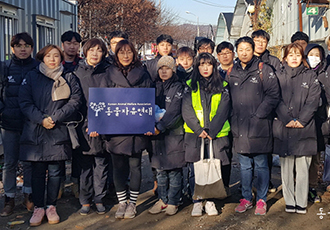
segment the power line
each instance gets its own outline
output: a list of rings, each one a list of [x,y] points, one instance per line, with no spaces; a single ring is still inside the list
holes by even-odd
[[[223,8],[235,8],[231,6],[225,6],[216,4],[212,2],[207,1],[203,0],[205,1],[201,0],[202,1],[196,0],[191,0],[205,5],[216,7]]]
[[[177,16],[177,17],[186,21],[187,22],[194,24],[196,24],[196,21],[190,20],[189,20],[178,15]],[[205,22],[198,22],[202,25],[208,25],[211,23],[207,22],[209,23]]]

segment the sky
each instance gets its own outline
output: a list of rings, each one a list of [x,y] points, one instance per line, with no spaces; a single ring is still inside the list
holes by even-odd
[[[196,16],[200,17],[199,18],[199,25],[217,25],[218,17],[221,12],[233,12],[235,5],[237,1],[235,0],[161,0],[161,4],[165,7],[173,12],[178,14],[179,18],[178,19],[180,24],[185,23],[197,24],[197,20]],[[192,13],[196,15],[195,16],[191,14],[187,14],[186,11],[190,11]],[[153,0],[158,4],[160,0]]]

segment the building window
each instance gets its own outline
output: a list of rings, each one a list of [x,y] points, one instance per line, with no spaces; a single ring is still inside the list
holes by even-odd
[[[36,16],[36,25],[37,23],[36,30],[36,50],[38,51],[45,46],[49,44],[54,44],[54,40],[55,20],[39,16]]]
[[[15,8],[4,5],[0,5],[0,31],[3,31],[3,33],[0,33],[0,44],[2,44],[3,49],[0,50],[0,60],[9,60],[11,57],[11,51],[10,42],[13,35],[17,33],[18,24],[17,15],[17,9]]]

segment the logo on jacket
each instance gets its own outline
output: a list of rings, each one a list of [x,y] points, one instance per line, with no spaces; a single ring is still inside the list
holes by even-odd
[[[258,82],[257,78],[256,77],[252,77],[250,81],[252,83],[257,84]]]
[[[23,79],[22,83],[20,84],[22,85],[26,85],[27,84],[26,79]]]
[[[176,98],[181,99],[183,97],[182,93],[178,92],[177,92],[175,96]]]
[[[273,72],[271,72],[270,71],[269,76],[270,79],[275,78],[275,76]]]
[[[238,82],[235,82],[234,85],[237,86],[238,86]]]
[[[171,102],[171,98],[170,97],[166,97],[165,102],[171,103],[169,102]]]
[[[8,76],[8,82],[13,83],[15,83],[15,78],[14,80],[13,76]]]
[[[302,87],[308,89],[309,87],[307,83],[308,82],[303,82],[301,86]]]

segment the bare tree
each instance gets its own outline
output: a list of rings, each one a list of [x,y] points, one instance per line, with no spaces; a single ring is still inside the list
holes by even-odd
[[[115,30],[122,30],[129,34],[129,38],[136,46],[138,50],[147,42],[153,42],[161,34],[169,34],[179,43],[190,46],[194,39],[194,33],[191,26],[179,25],[176,24],[177,16],[172,9],[170,10],[163,7],[159,7],[155,5],[154,1],[148,0],[78,0],[79,21],[78,28],[84,40],[95,37],[100,37],[109,42],[107,38],[110,33]]]

